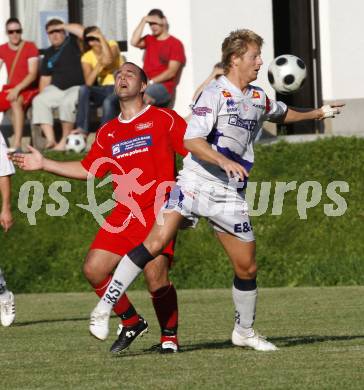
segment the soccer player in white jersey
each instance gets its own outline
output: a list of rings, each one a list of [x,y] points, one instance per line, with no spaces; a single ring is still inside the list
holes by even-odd
[[[222,43],[222,60],[225,74],[207,86],[193,106],[192,118],[188,126],[184,139],[185,147],[190,152],[184,160],[183,168],[179,174],[177,183],[146,240],[127,254],[118,265],[108,289],[92,313],[110,313],[117,297],[121,295],[143,269],[148,262],[160,253],[182,224],[188,222],[195,224],[200,216],[207,217],[232,263],[235,275],[233,282],[232,292],[235,309],[235,323],[232,335],[232,344],[239,346],[252,348],[259,351],[275,351],[277,347],[253,330],[256,309],[257,291],[257,269],[255,255],[255,241],[244,196],[244,188],[254,161],[253,141],[264,120],[286,123],[331,117],[338,113],[341,105],[325,106],[305,112],[299,112],[287,107],[284,103],[270,100],[263,90],[250,84],[255,80],[262,65],[261,50],[263,39],[251,30],[238,30],[231,33]]]
[[[15,173],[14,167],[7,157],[7,145],[0,131],[0,197],[1,201],[0,218],[0,224],[5,233],[9,230],[13,223],[13,218],[12,218],[10,197],[11,189],[11,185],[10,176]],[[0,316],[1,324],[6,327],[11,325],[15,318],[15,302],[13,293],[7,289],[5,279],[1,269],[0,270]]]

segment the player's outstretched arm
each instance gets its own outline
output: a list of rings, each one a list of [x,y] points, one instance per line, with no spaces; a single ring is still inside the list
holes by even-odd
[[[86,180],[88,173],[86,169],[82,165],[80,161],[75,161],[65,162],[57,161],[45,158],[38,150],[30,146],[28,146],[30,153],[16,153],[9,155],[9,158],[20,168],[26,171],[30,171],[43,170],[60,176],[77,179]]]
[[[313,119],[322,120],[328,118],[333,118],[341,112],[341,108],[346,104],[335,104],[329,105],[329,104],[317,109],[305,111],[297,111],[291,108],[288,108],[286,115],[284,119],[283,123],[290,123],[302,121],[307,120],[315,120]]]

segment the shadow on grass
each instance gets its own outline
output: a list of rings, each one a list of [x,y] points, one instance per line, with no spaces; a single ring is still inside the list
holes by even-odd
[[[40,324],[57,323],[79,321],[88,321],[90,320],[90,316],[85,316],[87,317],[69,318],[49,319],[36,320],[19,322],[15,322],[12,326],[13,327],[17,327],[30,326]],[[112,314],[110,318],[117,318],[117,316],[113,314]]]
[[[277,344],[278,347],[293,347],[299,345],[303,345],[319,343],[325,342],[336,341],[347,341],[359,339],[364,339],[364,335],[340,336],[330,336],[308,335],[301,336],[297,336],[275,337],[269,338],[270,341]]]
[[[349,341],[359,339],[364,339],[364,335],[344,336],[327,336],[307,335],[302,336],[297,336],[277,337],[269,338],[269,341],[273,342],[280,348],[284,348],[325,342],[336,341]],[[180,353],[192,352],[202,350],[214,350],[234,348],[240,348],[232,346],[231,340],[224,340],[226,341],[206,342],[180,346]],[[160,350],[157,345],[141,351],[126,351],[118,355],[114,355],[115,358],[124,358],[157,353],[159,354]]]

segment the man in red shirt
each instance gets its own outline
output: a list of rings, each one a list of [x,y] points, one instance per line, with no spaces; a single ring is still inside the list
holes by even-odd
[[[177,113],[168,109],[154,107],[143,103],[143,94],[147,85],[147,79],[143,70],[133,63],[127,62],[122,65],[116,76],[115,91],[120,101],[121,114],[100,128],[90,151],[82,161],[60,162],[44,158],[36,149],[30,147],[31,154],[14,154],[11,158],[23,170],[44,170],[61,176],[86,180],[95,177],[102,177],[109,171],[112,175],[114,191],[113,198],[118,202],[111,214],[107,217],[95,238],[87,255],[83,269],[86,277],[100,297],[105,293],[111,279],[111,274],[122,256],[145,239],[153,224],[156,216],[166,197],[166,192],[175,182],[175,152],[185,156],[183,141],[186,123]],[[168,277],[168,268],[173,255],[173,242],[169,242],[162,255],[153,261],[145,273],[146,280],[161,328],[161,352],[178,352],[177,334],[178,314],[176,291]],[[123,325],[120,335],[111,348],[111,352],[119,353],[128,347],[135,338],[147,331],[148,325],[144,319],[138,315],[125,294],[115,307],[115,313],[121,317]],[[109,318],[93,318],[90,324],[90,332],[97,338],[103,340],[108,336],[103,321]]]
[[[133,34],[131,40],[132,45],[141,49],[145,49],[144,58],[144,64],[143,68],[149,79],[149,83],[144,96],[144,101],[148,104],[152,104],[161,107],[172,107],[176,91],[176,87],[179,81],[183,67],[186,61],[183,45],[181,41],[168,33],[168,22],[162,11],[158,9],[152,9],[147,16],[143,17]],[[141,37],[146,23],[148,23],[153,34]]]
[[[38,75],[38,50],[34,43],[22,40],[22,26],[17,18],[9,18],[5,25],[8,38],[8,42],[4,44],[0,45],[0,69],[5,62],[8,76],[7,84],[0,93],[0,111],[6,111],[12,108],[12,114],[11,119],[15,135],[13,146],[16,149],[20,150],[24,124],[24,112],[31,102],[32,97],[37,93],[37,89],[34,84]]]

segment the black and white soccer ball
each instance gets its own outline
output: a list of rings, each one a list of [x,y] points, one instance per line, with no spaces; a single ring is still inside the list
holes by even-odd
[[[298,57],[289,54],[285,54],[277,57],[270,63],[268,70],[268,79],[273,88],[279,93],[284,94],[290,94],[298,91],[303,85],[306,79],[307,73],[306,66],[303,60]]]
[[[85,137],[81,134],[71,134],[67,136],[66,141],[65,149],[68,151],[74,151],[72,152],[80,153],[86,149],[86,142]]]

